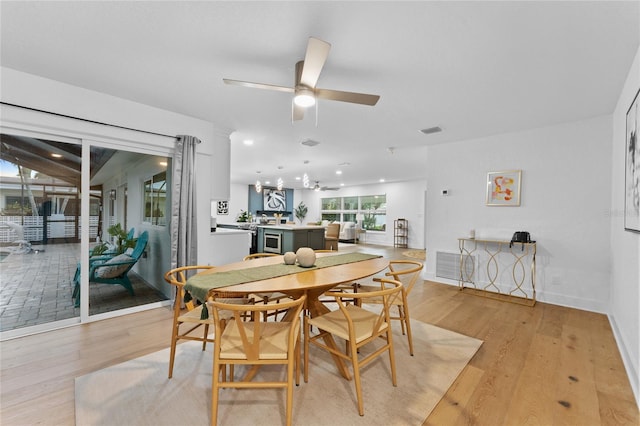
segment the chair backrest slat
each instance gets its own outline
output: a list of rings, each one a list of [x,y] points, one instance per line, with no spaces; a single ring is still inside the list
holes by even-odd
[[[281,301],[280,303],[271,305],[259,304],[242,304],[244,305],[226,303],[216,300],[216,293],[212,291],[211,300],[207,303],[213,311],[215,322],[217,336],[222,335],[224,322],[221,311],[232,311],[233,319],[237,328],[241,338],[244,353],[248,361],[254,361],[259,359],[261,339],[265,325],[261,320],[261,313],[265,311],[277,309],[283,311],[289,309],[295,309],[292,316],[293,320],[289,323],[289,333],[288,338],[289,350],[293,350],[294,335],[295,330],[299,330],[300,313],[304,305],[306,298],[304,295],[297,299],[289,301]],[[255,319],[251,321],[243,321],[243,318],[249,316]],[[251,338],[248,329],[249,325],[252,327],[251,334]]]
[[[358,299],[363,303],[367,303],[366,299],[375,299],[382,300],[383,308],[379,314],[377,319],[372,328],[372,334],[375,334],[385,321],[388,323],[390,319],[389,308],[394,300],[401,295],[403,285],[401,281],[385,278],[375,280],[380,282],[381,290],[361,293],[339,292],[328,292],[324,295],[334,297],[348,324],[350,339],[355,339],[353,321],[347,309],[347,305],[343,299],[347,299],[350,301],[354,299]]]
[[[412,260],[391,260],[389,263],[389,271],[384,275],[392,277],[394,280],[402,282],[404,286],[404,290],[407,295],[410,293],[418,279],[418,278],[423,267],[423,263]]]

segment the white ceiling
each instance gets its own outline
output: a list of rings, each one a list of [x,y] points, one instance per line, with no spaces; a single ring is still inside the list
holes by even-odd
[[[198,118],[235,131],[232,135],[232,183],[248,183],[283,178],[287,187],[301,187],[293,178],[307,172],[311,179],[327,186],[365,184],[383,179],[394,181],[425,177],[426,146],[584,119],[612,112],[640,41],[640,1],[551,2],[413,2],[243,2],[154,2],[6,2],[0,2],[1,28],[1,65]],[[303,58],[309,35],[333,44],[317,87],[376,94],[382,97],[375,107],[320,100],[316,127],[313,110],[302,122],[291,123],[291,98],[289,94],[225,85],[222,78],[292,86],[295,63]],[[440,125],[444,132],[432,135],[420,134],[419,129]],[[310,138],[322,143],[314,148],[300,146],[300,141]],[[252,147],[242,145],[244,138],[256,141]]]

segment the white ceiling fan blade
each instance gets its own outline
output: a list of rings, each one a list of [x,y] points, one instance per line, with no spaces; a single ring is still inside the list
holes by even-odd
[[[300,79],[301,84],[314,89],[320,74],[328,56],[329,51],[331,47],[329,43],[310,36],[304,60],[304,64]]]
[[[328,89],[315,89],[314,91],[317,98],[338,101],[361,104],[365,105],[374,106],[380,98],[380,95],[365,94],[352,92],[348,92]]]
[[[278,91],[284,92],[291,93],[295,92],[295,89],[291,87],[282,86],[260,83],[256,83],[222,78],[225,84],[241,86],[246,87],[262,89]]]

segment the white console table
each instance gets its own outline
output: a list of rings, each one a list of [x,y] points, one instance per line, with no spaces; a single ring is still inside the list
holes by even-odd
[[[535,275],[536,261],[536,243],[514,243],[504,240],[492,240],[464,238],[458,238],[460,254],[460,269],[459,286],[461,291],[466,290],[478,295],[504,300],[531,306],[536,303]],[[500,268],[503,258],[498,259],[503,253],[512,256],[512,263],[506,267],[510,268],[511,275],[509,282],[499,281],[502,272]],[[486,273],[486,281],[481,284],[478,277],[481,265],[484,265]]]

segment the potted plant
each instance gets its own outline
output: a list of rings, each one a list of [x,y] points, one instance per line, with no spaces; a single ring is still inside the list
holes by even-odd
[[[243,223],[244,222],[248,222],[249,220],[249,214],[248,212],[241,209],[240,212],[237,217],[236,221],[239,222]]]
[[[303,202],[302,203],[301,201],[295,209],[295,215],[296,217],[300,222],[301,225],[303,221],[307,214],[308,210],[306,206]]]
[[[112,254],[116,255],[124,253],[129,248],[134,248],[136,244],[137,238],[129,238],[127,231],[123,229],[120,223],[110,226],[107,231],[111,237],[111,240],[114,241],[113,245],[108,242],[102,242],[92,249],[92,256],[100,255],[108,251]]]

